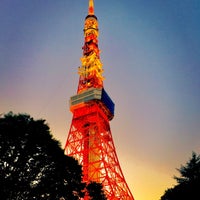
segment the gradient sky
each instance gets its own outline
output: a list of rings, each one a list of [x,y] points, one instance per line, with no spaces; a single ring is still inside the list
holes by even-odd
[[[191,156],[193,151],[200,154],[200,19],[200,0],[95,0],[95,13],[98,18],[100,31],[99,44],[105,77],[104,86],[107,92],[116,104],[115,117],[110,123],[114,141],[120,164],[127,182],[136,200],[158,200],[167,188],[172,187],[175,183],[173,176],[178,174],[176,169],[185,164]],[[36,119],[44,118],[49,125],[55,138],[65,145],[72,117],[69,108],[69,98],[76,93],[78,82],[77,70],[81,63],[82,48],[84,40],[83,33],[84,18],[87,14],[88,0],[0,0],[0,113],[6,113],[10,111],[29,114]]]

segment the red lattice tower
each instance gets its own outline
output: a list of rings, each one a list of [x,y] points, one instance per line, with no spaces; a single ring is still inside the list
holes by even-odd
[[[99,53],[98,42],[98,22],[97,18],[94,14],[94,4],[93,0],[89,0],[88,16],[85,18],[84,33],[85,40],[83,48],[83,57],[80,59],[82,64],[78,71],[79,75],[80,75],[77,94],[70,98],[70,109],[73,114],[73,117],[66,144],[65,149],[65,153],[76,158],[83,167],[83,181],[87,182],[94,181],[102,184],[108,200],[134,200],[130,190],[126,182],[121,169],[116,152],[110,128],[109,122],[114,116],[114,104],[113,102],[104,89],[103,84],[103,77],[102,75],[103,71]]]

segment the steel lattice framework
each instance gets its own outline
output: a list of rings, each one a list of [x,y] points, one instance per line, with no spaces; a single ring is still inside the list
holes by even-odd
[[[104,89],[103,84],[104,77],[102,75],[103,71],[102,64],[100,60],[98,44],[98,22],[97,18],[94,14],[94,4],[93,0],[89,0],[89,4],[88,15],[85,19],[84,34],[85,40],[83,48],[83,57],[80,59],[82,64],[78,71],[80,76],[79,81],[77,94],[70,98],[70,109],[73,113],[73,117],[71,125],[65,147],[65,153],[76,158],[83,167],[83,181],[88,182],[93,181],[102,183],[105,192],[108,200],[134,200],[134,199],[126,182],[121,169],[116,152],[110,128],[109,122],[114,116],[114,104]]]

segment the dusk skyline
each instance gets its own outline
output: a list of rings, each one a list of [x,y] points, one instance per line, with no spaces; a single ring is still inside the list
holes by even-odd
[[[135,200],[158,200],[167,188],[173,187],[175,183],[173,176],[178,174],[176,169],[185,164],[191,156],[193,151],[200,153],[200,67],[200,0],[173,0],[165,1],[129,0],[125,1],[115,0],[95,0],[95,13],[99,22],[99,47],[101,51],[100,57],[103,64],[105,80],[104,87],[115,104],[115,117],[110,123],[113,137],[120,164],[126,180],[130,188]],[[1,0],[0,5],[0,16],[1,20],[0,31],[0,113],[6,113],[10,111],[29,114],[36,119],[41,118],[45,119],[49,125],[55,138],[64,146],[67,138],[72,118],[69,108],[69,97],[76,94],[79,77],[77,73],[80,62],[84,40],[83,34],[84,20],[87,14],[88,1],[50,0],[43,1],[37,0],[32,1],[22,0]]]

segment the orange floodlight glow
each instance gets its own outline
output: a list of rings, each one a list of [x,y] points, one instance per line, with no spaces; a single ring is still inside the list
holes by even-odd
[[[94,4],[93,0],[89,0],[89,4],[88,13],[90,15],[94,15]]]

